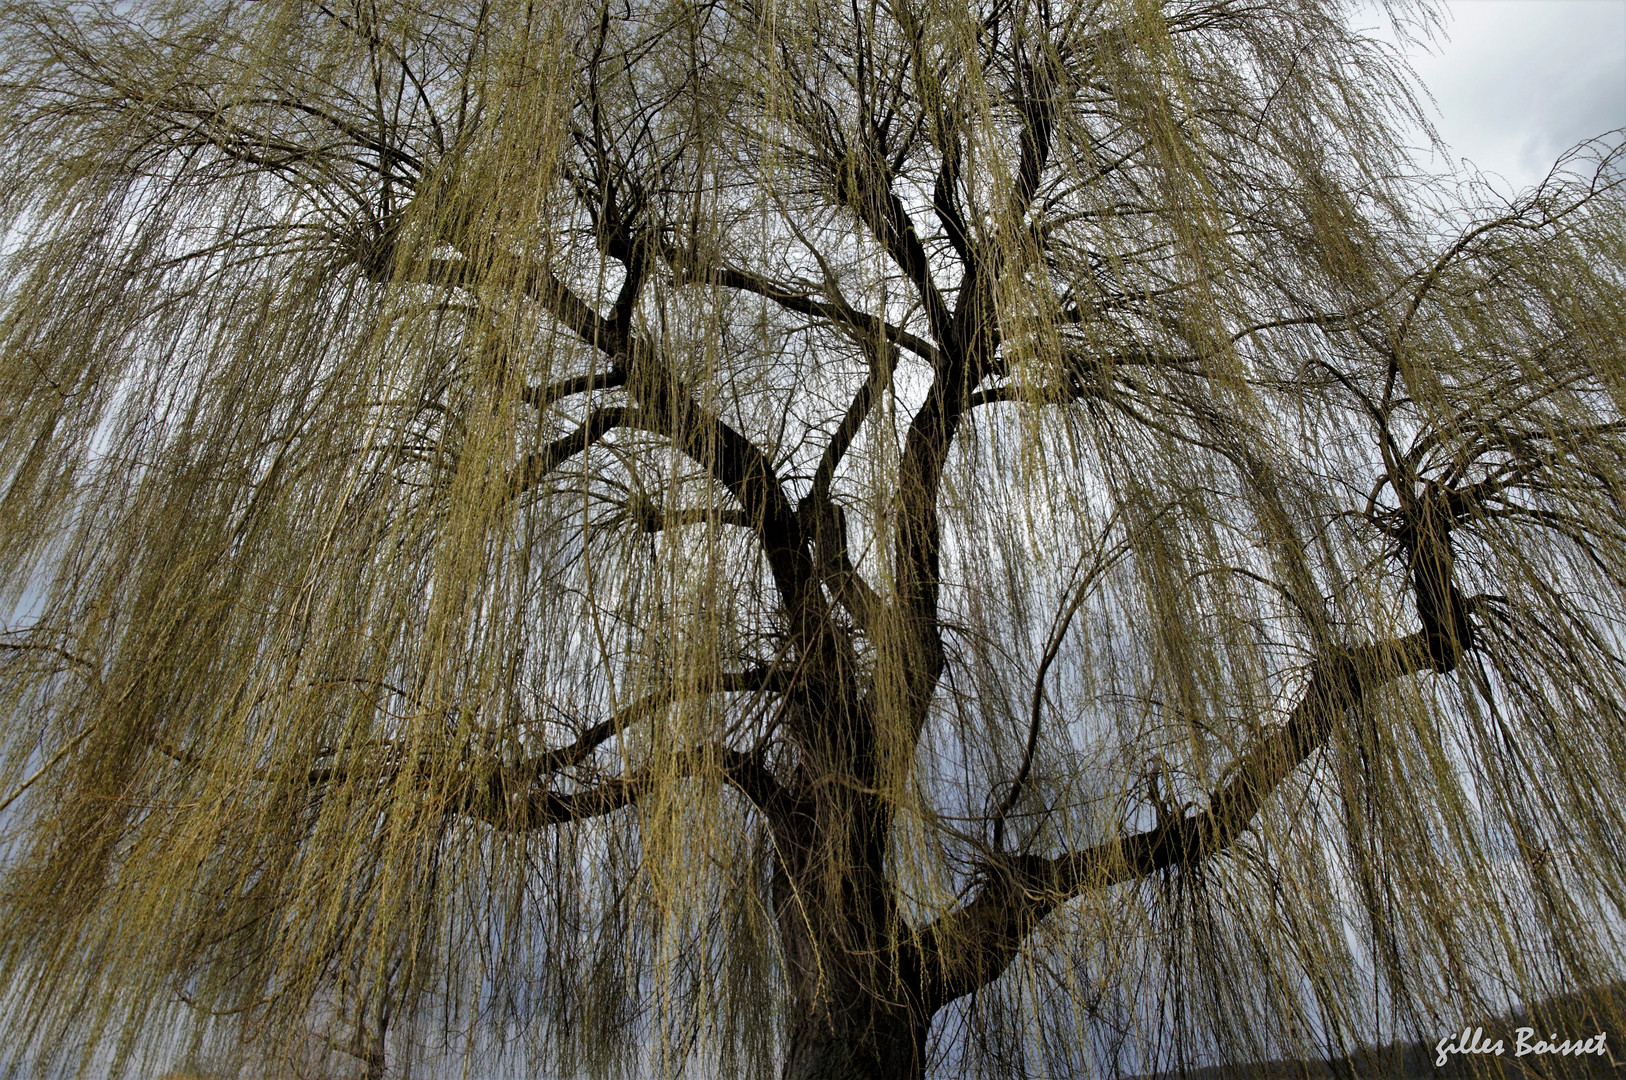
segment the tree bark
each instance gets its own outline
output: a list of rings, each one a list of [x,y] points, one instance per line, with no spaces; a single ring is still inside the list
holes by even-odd
[[[788,873],[782,866],[775,875],[774,891],[788,987],[789,1016],[781,1080],[919,1080],[924,1077],[926,1039],[932,1012],[920,993],[920,960],[915,945],[902,935],[891,889],[876,865],[854,867],[851,874],[833,877],[817,873],[816,864],[803,863]],[[866,863],[880,851],[858,849],[856,862]]]
[[[783,954],[789,1012],[781,1080],[918,1080],[924,1076],[926,1039],[933,1009],[923,1000],[920,953],[905,929],[885,863],[891,814],[870,787],[874,779],[868,737],[859,737],[856,748],[843,738],[820,747],[824,754],[844,759],[840,769],[816,766],[804,773],[797,787],[797,812],[779,820],[772,891]],[[846,731],[828,715],[826,733],[863,734],[862,725]]]
[[[883,1001],[851,980],[838,978],[820,988],[820,992],[794,1000],[782,1077],[789,1080],[917,1080],[924,1077],[926,1037],[930,1021],[903,1003]]]

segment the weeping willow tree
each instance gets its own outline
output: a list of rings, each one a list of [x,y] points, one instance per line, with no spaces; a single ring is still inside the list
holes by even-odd
[[[9,3],[1,16],[0,293],[0,718],[0,981],[5,1041],[55,1074],[136,1070],[229,1044],[269,1053],[315,1023],[376,1078],[404,1033],[558,1075],[1084,1075],[1291,1056],[1316,1059],[1486,1021],[1510,1005],[1619,979],[1626,911],[1626,204],[1615,142],[1584,146],[1517,199],[1422,173],[1401,134],[1428,128],[1398,53],[1358,30],[1359,10],[1319,0],[652,0],[354,4]],[[1434,14],[1397,6],[1380,17],[1428,34]],[[1617,1019],[1593,1008],[1570,1033],[1589,1036]]]

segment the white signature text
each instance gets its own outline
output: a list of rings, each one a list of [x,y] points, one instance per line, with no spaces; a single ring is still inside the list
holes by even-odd
[[[1605,1054],[1607,1033],[1601,1032],[1588,1038],[1559,1041],[1557,1033],[1550,1034],[1549,1040],[1535,1039],[1535,1028],[1522,1027],[1515,1030],[1514,1057],[1520,1057],[1530,1054],[1559,1054],[1564,1055]],[[1483,1028],[1465,1028],[1461,1034],[1443,1037],[1436,1045],[1436,1067],[1443,1067],[1451,1054],[1485,1054],[1504,1055],[1506,1047],[1503,1040],[1485,1040]]]

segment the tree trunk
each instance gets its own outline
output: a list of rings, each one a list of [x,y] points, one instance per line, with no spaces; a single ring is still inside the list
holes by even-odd
[[[845,864],[848,873],[834,877],[809,870],[825,864],[817,859],[799,863],[796,886],[782,864],[776,868],[774,889],[789,1001],[789,1018],[781,1080],[916,1080],[924,1076],[925,1044],[931,1016],[921,999],[918,961],[912,944],[896,940],[900,924],[889,886],[880,870],[879,844],[848,847],[861,855]]]
[[[929,1018],[919,1016],[906,1005],[882,1000],[848,980],[839,989],[833,986],[810,1000],[798,997],[793,1006],[782,1080],[919,1080],[924,1077],[925,1047]]]
[[[897,921],[885,882],[872,868],[859,870],[833,890],[830,882],[808,874],[795,890],[781,868],[776,883],[779,928],[786,964],[790,1011],[782,1080],[917,1080],[924,1075],[926,1037],[931,1015],[920,996],[918,961],[911,945],[896,942]],[[855,877],[871,888],[856,888]]]
[[[790,720],[803,754],[792,789],[791,810],[776,817],[772,893],[785,966],[790,1011],[781,1080],[918,1080],[924,1076],[926,1038],[931,1015],[921,996],[921,963],[901,916],[886,865],[891,819],[890,804],[876,792],[877,755],[874,716],[860,700],[854,678],[851,642],[828,631],[813,650],[800,711]]]

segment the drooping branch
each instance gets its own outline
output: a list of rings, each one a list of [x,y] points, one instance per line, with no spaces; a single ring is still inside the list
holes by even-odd
[[[92,723],[68,740],[43,764],[27,777],[0,801],[0,813],[4,813],[9,807],[35,784],[49,773],[77,747],[96,731],[97,725]]]
[[[1080,581],[1075,567],[1072,597],[1056,615],[1036,673],[1030,707],[1029,728],[1021,762],[1006,794],[995,811],[991,829],[993,850],[1003,853],[1004,848],[1004,831],[1008,815],[1017,805],[1032,769],[1036,751],[1049,669],[1056,659],[1074,617],[1101,576],[1128,547],[1127,538],[1109,547],[1107,542],[1117,521],[1115,516],[1103,530],[1093,551],[1089,553],[1090,565]]]

